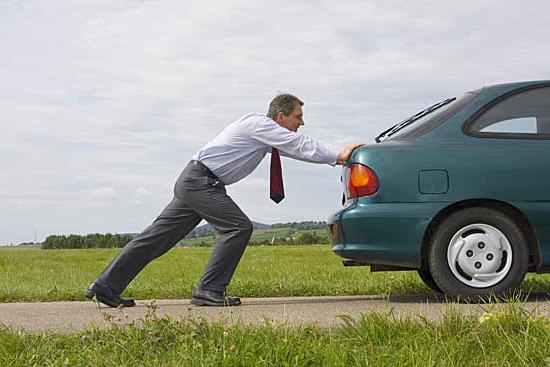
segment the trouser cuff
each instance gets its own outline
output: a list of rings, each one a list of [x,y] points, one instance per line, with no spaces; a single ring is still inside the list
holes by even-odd
[[[200,283],[196,285],[196,288],[202,290],[217,292],[223,293],[225,292],[225,288],[221,287],[217,287],[213,285],[207,284],[200,284]]]

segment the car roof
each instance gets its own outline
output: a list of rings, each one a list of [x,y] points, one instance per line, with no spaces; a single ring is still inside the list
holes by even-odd
[[[488,85],[482,88],[484,92],[494,93],[495,92],[505,93],[519,89],[540,85],[550,85],[550,80],[535,80],[531,81],[514,82]]]

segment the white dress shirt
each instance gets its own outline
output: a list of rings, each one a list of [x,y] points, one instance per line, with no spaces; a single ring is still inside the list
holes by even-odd
[[[324,163],[334,166],[339,154],[312,138],[296,132],[286,129],[264,114],[256,113],[250,113],[230,124],[217,136],[194,155],[193,159],[198,160],[206,166],[226,185],[234,183],[249,175],[259,164],[266,154],[271,152],[272,147],[278,149],[281,155],[304,161],[315,163]]]

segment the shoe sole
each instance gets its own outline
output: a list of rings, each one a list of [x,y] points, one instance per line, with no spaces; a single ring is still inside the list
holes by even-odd
[[[221,303],[208,300],[204,299],[192,298],[191,300],[191,304],[199,306],[212,306],[216,307],[231,306],[236,306],[241,305],[241,302],[236,303],[234,304],[230,304],[225,302]]]

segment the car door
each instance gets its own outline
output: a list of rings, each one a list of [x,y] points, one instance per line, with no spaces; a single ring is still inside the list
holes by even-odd
[[[484,153],[491,156],[493,164],[487,169],[499,171],[500,181],[494,183],[496,193],[525,213],[534,227],[539,241],[543,266],[550,267],[550,85],[540,85],[506,94],[478,113],[475,117],[465,124],[464,130],[467,135],[480,139],[478,143],[484,145]]]

